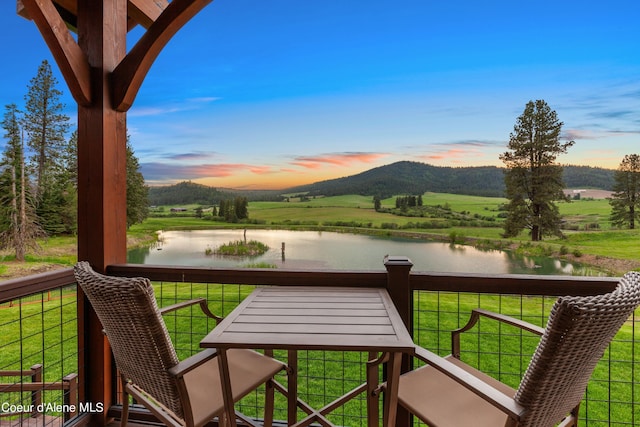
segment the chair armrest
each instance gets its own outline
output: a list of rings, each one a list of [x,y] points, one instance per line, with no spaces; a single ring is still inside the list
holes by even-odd
[[[202,311],[206,316],[215,319],[217,324],[221,322],[224,319],[212,313],[208,307],[207,303],[205,298],[197,298],[190,300],[181,302],[161,308],[159,312],[163,315],[170,312],[197,304],[199,304]]]
[[[506,395],[500,391],[447,360],[430,351],[420,347],[416,346],[415,351],[415,356],[446,375],[473,392],[514,419],[519,420],[525,409],[522,405],[518,404],[513,398]]]
[[[175,377],[179,377],[183,376],[187,373],[212,359],[217,356],[217,350],[212,348],[210,349],[206,349],[182,361],[168,370],[169,374]]]
[[[528,322],[509,316],[482,309],[474,309],[467,324],[451,333],[452,353],[453,357],[460,358],[460,334],[472,328],[477,322],[481,316],[489,318],[522,329],[540,336],[544,333],[544,329]]]

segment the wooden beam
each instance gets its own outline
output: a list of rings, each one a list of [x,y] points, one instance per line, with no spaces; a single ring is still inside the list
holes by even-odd
[[[129,0],[128,7],[128,15],[144,27],[148,29],[158,18],[168,5],[169,4],[167,0]]]
[[[173,0],[139,40],[114,71],[112,78],[113,89],[112,96],[113,107],[118,111],[126,111],[131,107],[149,69],[163,48],[175,33],[212,0]]]
[[[91,102],[90,71],[86,56],[70,34],[66,24],[56,9],[51,0],[22,0],[22,4],[28,17],[34,21],[51,51],[59,67],[72,95],[78,104],[87,105]]]

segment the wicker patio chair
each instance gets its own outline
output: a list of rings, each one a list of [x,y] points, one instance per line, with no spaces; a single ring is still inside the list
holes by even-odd
[[[127,278],[106,276],[93,271],[87,262],[79,262],[74,268],[75,278],[94,309],[109,341],[122,382],[123,395],[122,427],[127,426],[129,395],[148,409],[167,426],[201,426],[217,416],[225,423],[223,398],[218,362],[215,349],[207,349],[182,361],[179,361],[156,301],[151,283],[147,278]],[[261,385],[273,381],[274,375],[285,368],[284,364],[272,358],[251,350],[238,349],[228,351],[229,367],[233,400],[237,401]],[[270,425],[273,415],[273,387],[268,386],[266,391],[265,418],[264,425]],[[251,425],[256,425],[238,412],[237,417]],[[180,303],[178,308],[188,304]]]
[[[399,403],[425,423],[433,427],[486,426],[533,426],[548,427],[556,425],[577,426],[578,410],[592,372],[613,337],[640,303],[640,273],[632,272],[624,276],[614,291],[603,295],[578,297],[560,297],[553,306],[545,329],[509,317],[481,310],[474,310],[469,323],[452,334],[452,355],[443,358],[423,348],[416,348],[416,356],[427,364],[402,376],[399,383]],[[517,391],[460,361],[459,335],[473,326],[480,316],[486,317],[515,326],[542,336]]]

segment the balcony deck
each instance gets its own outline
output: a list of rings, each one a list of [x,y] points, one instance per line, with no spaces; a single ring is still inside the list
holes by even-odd
[[[482,307],[522,318],[534,323],[543,324],[556,295],[581,295],[608,292],[615,286],[616,278],[458,274],[410,272],[410,266],[392,265],[378,271],[297,271],[250,269],[209,269],[189,267],[170,267],[115,265],[109,267],[108,274],[123,276],[145,276],[153,280],[159,305],[169,305],[186,298],[205,297],[212,311],[225,316],[256,286],[274,285],[386,287],[409,328],[416,343],[442,355],[450,351],[449,332],[465,321],[471,308]],[[59,383],[65,375],[78,372],[77,402],[84,402],[88,387],[98,379],[91,376],[82,361],[91,354],[91,348],[82,347],[83,310],[77,296],[73,275],[70,269],[0,283],[0,372],[43,362],[45,382]],[[628,328],[616,337],[594,375],[581,409],[581,426],[634,425],[640,423],[640,371],[637,367],[640,348],[640,328],[634,326],[640,317],[630,318]],[[360,367],[367,355],[352,355],[308,351],[299,355],[299,387],[304,399],[311,403],[326,403],[364,380]],[[466,359],[505,382],[516,385],[537,341],[508,331],[484,328],[463,344]],[[194,311],[165,318],[179,355],[183,358],[200,350],[199,341],[214,325],[204,320]],[[37,398],[44,402],[63,402],[65,392],[41,389],[42,395],[3,393],[0,387],[0,400],[22,402]],[[334,415],[336,424],[347,426],[364,425],[363,401],[355,401],[353,405]],[[243,401],[240,411],[260,417],[260,402],[255,396]],[[74,425],[97,425],[85,415],[76,418]],[[276,406],[276,418],[285,419],[286,405]],[[134,425],[148,425],[132,411]],[[112,406],[109,415],[118,418],[118,406]],[[26,384],[35,380],[23,376],[19,381]],[[488,346],[484,341],[498,341],[497,347]],[[396,425],[409,426],[407,418]],[[48,425],[61,425],[60,419]],[[111,378],[108,382],[114,386],[118,383]],[[119,403],[117,394],[112,404]],[[107,425],[120,425],[118,420]]]

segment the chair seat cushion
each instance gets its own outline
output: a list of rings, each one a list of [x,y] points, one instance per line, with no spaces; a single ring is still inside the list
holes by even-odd
[[[430,366],[423,366],[400,377],[398,398],[400,403],[416,416],[429,425],[435,427],[458,427],[462,426],[487,427],[503,426],[508,417],[504,413],[446,375]],[[449,355],[446,359],[489,384],[503,393],[511,397],[515,395],[515,390],[508,386],[458,360]]]
[[[190,398],[195,424],[199,425],[222,413],[224,406],[218,362],[219,358],[215,357],[185,375],[184,379]],[[265,356],[252,350],[240,349],[232,349],[227,351],[231,384],[234,400],[237,401],[254,389],[271,378],[277,373],[284,368],[284,364],[270,357]]]

